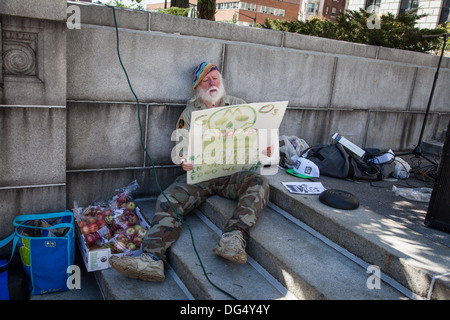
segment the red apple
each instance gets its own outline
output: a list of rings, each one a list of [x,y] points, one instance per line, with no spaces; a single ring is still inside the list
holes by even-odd
[[[107,215],[106,217],[105,215],[104,221],[109,224],[112,224],[114,220],[114,217],[111,215]]]
[[[100,220],[98,220],[97,223],[99,229],[100,229],[106,225],[106,221],[102,219]]]
[[[98,220],[96,218],[92,217],[90,217],[90,218],[86,220],[89,225],[96,222]]]
[[[142,238],[136,236],[133,240],[132,242],[138,247],[140,247],[140,246],[142,243]]]
[[[118,194],[117,197],[117,201],[121,204],[126,202],[127,201],[127,197],[126,193],[120,193],[122,194]]]
[[[99,228],[97,224],[98,223],[93,223],[89,225],[90,234],[91,233],[97,232]]]
[[[136,206],[134,202],[128,202],[126,208],[131,211],[132,211],[134,210]]]
[[[117,241],[114,245],[115,251],[119,253],[119,252],[123,252],[126,248],[126,245],[123,243],[119,241]]]
[[[85,226],[87,226],[87,222],[85,221],[80,221],[79,220],[78,225],[80,229],[84,227]]]
[[[87,208],[89,209],[85,210],[83,214],[84,214],[84,216],[88,217],[92,216],[92,210],[91,208]]]
[[[85,235],[90,233],[90,229],[88,225],[87,224],[85,225],[81,228],[80,229],[81,233],[84,235]]]
[[[125,229],[129,228],[133,226],[132,222],[131,224],[128,220],[123,222],[124,229]]]
[[[143,229],[139,229],[137,232],[137,235],[136,236],[143,239],[145,236],[147,232],[147,230],[145,228],[141,228]]]
[[[88,246],[91,246],[100,238],[94,234],[90,233],[92,234],[89,234],[85,235],[86,242]]]
[[[127,249],[132,251],[137,249],[137,247],[133,242],[129,242],[131,243],[128,243],[126,247]]]
[[[136,215],[134,214],[132,214],[128,216],[128,221],[132,224],[134,225],[135,224],[138,222],[138,219]]]
[[[122,233],[118,235],[116,240],[119,242],[120,242],[126,245],[126,244],[130,242],[130,239],[124,234]]]
[[[119,220],[122,221],[127,221],[128,219],[129,214],[130,214],[132,213],[127,210],[124,210],[123,214],[121,216],[120,214]]]
[[[136,230],[132,227],[130,227],[125,230],[126,235],[132,239],[136,234]]]

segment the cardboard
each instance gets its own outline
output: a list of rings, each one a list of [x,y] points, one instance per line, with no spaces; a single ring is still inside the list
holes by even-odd
[[[278,165],[279,159],[279,143],[278,130],[289,101],[273,102],[255,103],[221,107],[195,111],[191,115],[191,123],[189,132],[188,161],[193,163],[194,168],[187,175],[187,184],[193,184],[219,177],[226,176],[239,171],[255,171],[266,164],[270,163]],[[267,157],[265,152],[268,146],[272,146],[272,157]]]
[[[88,272],[96,271],[110,268],[109,259],[112,255],[119,256],[137,256],[142,254],[142,246],[137,250],[125,252],[117,254],[112,254],[110,249],[102,248],[88,248],[84,240],[84,237],[81,233],[77,223],[75,223],[76,227],[75,228],[77,242],[85,265]],[[137,205],[135,210],[139,221],[139,224],[149,231],[150,226],[147,222],[142,215],[140,210]]]

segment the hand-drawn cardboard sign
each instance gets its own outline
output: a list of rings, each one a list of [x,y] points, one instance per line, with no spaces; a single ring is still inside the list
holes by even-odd
[[[187,173],[187,183],[192,184],[231,174],[235,172],[247,170],[255,171],[262,165],[270,161],[278,167],[279,156],[278,135],[278,130],[289,101],[276,102],[256,103],[213,108],[192,112],[189,135],[188,161],[194,164],[194,168]],[[268,147],[272,147],[272,156],[267,158],[266,151]]]

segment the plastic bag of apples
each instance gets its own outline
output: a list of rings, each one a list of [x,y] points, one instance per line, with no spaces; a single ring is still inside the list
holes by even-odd
[[[90,248],[94,246],[98,246],[111,249],[112,253],[118,253],[135,250],[139,249],[147,230],[139,224],[139,220],[136,211],[140,209],[137,208],[131,195],[139,188],[138,182],[134,181],[126,187],[116,190],[118,193],[105,205],[91,205],[84,208],[79,208],[75,203],[74,214],[80,231],[84,238],[86,245]]]

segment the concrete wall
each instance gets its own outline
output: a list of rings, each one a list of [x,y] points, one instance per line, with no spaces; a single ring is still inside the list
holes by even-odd
[[[194,66],[205,60],[216,63],[222,69],[228,93],[252,102],[289,100],[289,106],[280,129],[280,134],[295,135],[306,140],[311,145],[329,142],[330,135],[338,131],[360,146],[396,150],[409,149],[417,142],[438,58],[424,54],[348,43],[275,31],[153,13],[116,9],[120,33],[121,57],[140,102],[139,110],[117,58],[116,39],[112,10],[106,7],[62,0],[3,0],[0,4],[2,61],[0,65],[0,141],[2,148],[0,155],[0,239],[12,231],[11,221],[18,214],[66,210],[76,200],[82,205],[111,198],[115,189],[137,179],[142,186],[141,195],[155,195],[159,193],[151,163],[146,158],[140,142],[141,136],[157,168],[159,187],[164,188],[182,171],[170,162],[170,152],[175,143],[169,140],[175,123],[187,100],[192,96],[191,75]],[[444,59],[425,136],[429,138],[442,132],[450,118],[449,98],[450,62]],[[67,29],[66,19],[74,13],[66,7],[74,5],[80,9],[81,29]],[[142,123],[142,136],[138,124],[138,112]]]

